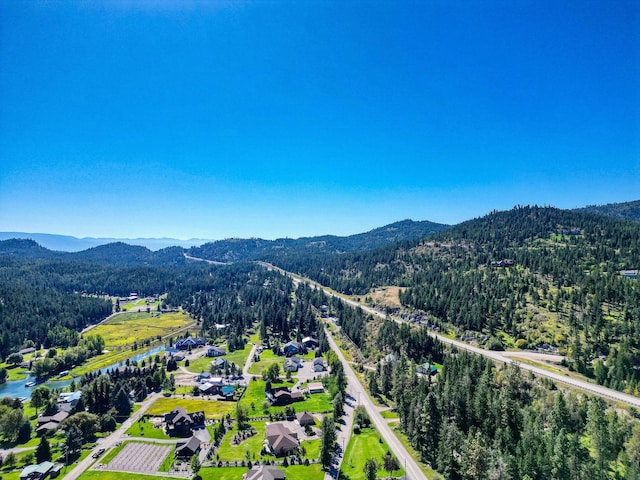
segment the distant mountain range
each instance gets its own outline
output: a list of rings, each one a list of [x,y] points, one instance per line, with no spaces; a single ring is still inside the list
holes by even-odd
[[[414,240],[445,229],[449,226],[426,221],[403,220],[368,232],[344,237],[332,236],[309,237],[297,239],[264,240],[260,239],[232,239],[210,242],[198,247],[185,248],[181,245],[173,245],[153,251],[147,246],[129,244],[123,241],[115,241],[78,251],[70,250],[64,251],[62,247],[69,248],[74,245],[73,240],[86,240],[72,237],[39,234],[47,242],[41,243],[36,240],[37,235],[18,233],[0,233],[0,242],[0,256],[9,256],[23,258],[66,260],[95,263],[166,265],[184,262],[184,254],[224,262],[231,262],[245,260],[271,259],[275,255],[322,255],[369,250],[407,240]],[[168,243],[172,239],[161,239]]]
[[[130,239],[108,238],[96,238],[90,237],[78,238],[71,236],[41,233],[9,232],[0,232],[0,240],[16,239],[29,239],[33,240],[43,247],[53,251],[72,252],[77,252],[102,245],[119,242],[133,245],[142,246],[154,251],[173,246],[177,246],[187,248],[198,246],[211,241],[206,239],[196,239],[182,240],[170,238],[142,238]]]

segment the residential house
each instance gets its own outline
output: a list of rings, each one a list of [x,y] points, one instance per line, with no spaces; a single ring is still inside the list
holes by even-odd
[[[176,443],[175,457],[183,458],[189,458],[198,453],[201,447],[201,441],[197,437],[193,436],[188,439],[188,440]]]
[[[212,361],[211,364],[212,368],[220,370],[224,368],[227,362],[225,359],[221,358],[217,358],[217,359]]]
[[[208,381],[211,377],[211,376],[210,372],[202,372],[196,377],[196,381],[199,382]]]
[[[36,435],[41,436],[53,431],[56,431],[64,420],[70,416],[70,412],[62,410],[58,412],[52,416],[42,416],[38,417],[38,426],[36,429]]]
[[[300,367],[301,366],[290,358],[286,360],[284,364],[283,369],[285,372],[297,372]]]
[[[437,372],[437,368],[429,363],[427,362],[425,363],[417,366],[416,368],[416,372],[420,374],[427,375],[435,375]]]
[[[22,355],[26,355],[32,353],[33,353],[37,350],[33,347],[27,347],[29,348],[20,349],[18,353]]]
[[[309,336],[304,338],[303,338],[301,343],[303,344],[305,348],[311,349],[312,348],[316,348],[318,345],[318,341],[314,338]]]
[[[298,413],[296,414],[296,418],[300,426],[313,425],[315,425],[315,419],[311,413],[305,411],[305,412]]]
[[[266,393],[266,395],[272,405],[287,405],[294,402],[303,400],[302,392],[298,391],[292,392],[286,388],[277,390],[273,390],[270,392]]]
[[[195,412],[190,414],[182,407],[178,407],[163,416],[166,426],[166,433],[171,436],[186,436],[191,434],[192,429],[203,427],[205,418],[203,411]]]
[[[318,382],[311,382],[313,383],[308,383],[307,388],[309,393],[312,394],[320,393],[324,393],[324,388],[322,383]]]
[[[299,446],[297,436],[297,434],[292,432],[285,426],[281,423],[275,423],[271,424],[268,424],[266,430],[266,445],[268,448],[276,457],[288,455],[297,451]]]
[[[282,349],[285,356],[289,356],[297,354],[302,352],[303,350],[303,345],[299,342],[290,341],[283,345]]]
[[[53,478],[57,477],[62,469],[63,465],[55,463],[55,464],[49,461],[46,461],[39,464],[26,466],[19,475],[20,480],[40,480],[49,476]]]
[[[260,466],[254,466],[253,468],[243,475],[243,480],[285,480],[285,472],[281,470],[274,466],[258,465]]]
[[[182,338],[176,341],[175,346],[178,350],[186,350],[195,348],[200,347],[205,345],[205,340],[197,336],[196,338],[190,337]]]
[[[214,346],[212,346],[208,348],[207,353],[206,352],[207,357],[216,357],[226,355],[226,350],[222,347]]]
[[[313,364],[313,368],[314,372],[322,372],[326,370],[326,369],[323,358],[319,357],[315,358],[314,359]]]

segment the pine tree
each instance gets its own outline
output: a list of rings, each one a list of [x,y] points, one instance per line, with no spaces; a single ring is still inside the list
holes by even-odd
[[[42,436],[36,451],[36,459],[39,464],[45,461],[51,461],[52,457],[49,443],[46,437]]]

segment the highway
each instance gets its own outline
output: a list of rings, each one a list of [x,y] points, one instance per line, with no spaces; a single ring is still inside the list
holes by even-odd
[[[548,378],[552,380],[603,398],[638,408],[640,408],[640,398],[595,384],[553,372],[534,366],[518,362],[504,355],[500,352],[487,350],[456,340],[451,339],[430,331],[429,334],[442,342],[473,353],[484,356],[497,362],[506,363],[518,363],[520,368],[539,376]],[[349,305],[361,308],[369,314],[383,318],[389,318],[398,323],[405,323],[403,320],[357,302],[335,294],[332,290],[313,281],[274,266],[265,262],[256,262],[264,267],[276,270],[290,276],[298,281],[304,282],[322,289],[329,296],[334,296]]]
[[[331,334],[327,330],[327,337],[330,345],[341,361],[348,381],[349,391],[350,395],[359,399],[360,404],[364,406],[372,421],[378,431],[400,463],[405,469],[406,475],[405,479],[416,480],[427,480],[425,475],[416,462],[407,451],[404,446],[392,431],[387,422],[381,415],[373,403],[350,365],[346,360],[336,343]]]

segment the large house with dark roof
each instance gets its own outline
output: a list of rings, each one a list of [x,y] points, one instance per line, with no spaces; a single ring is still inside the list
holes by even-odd
[[[187,350],[190,348],[195,348],[200,347],[205,345],[205,339],[198,337],[195,338],[191,337],[187,337],[179,339],[175,342],[175,348],[179,350]]]
[[[274,423],[272,424],[268,424],[266,430],[266,440],[265,445],[276,457],[288,455],[297,451],[299,445],[296,433],[291,432],[290,430],[281,423]]]
[[[195,412],[190,414],[182,407],[179,407],[164,415],[165,426],[166,433],[171,436],[189,436],[194,428],[199,428],[204,426],[205,417],[203,411]]]
[[[193,436],[188,439],[188,440],[176,443],[176,447],[175,456],[182,458],[189,458],[198,453],[201,447],[201,441],[197,437]]]

